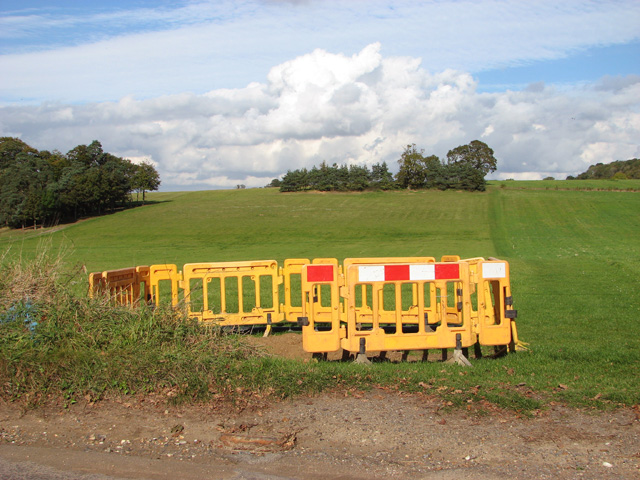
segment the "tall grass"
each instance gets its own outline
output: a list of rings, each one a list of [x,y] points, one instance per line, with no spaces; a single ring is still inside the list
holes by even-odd
[[[233,393],[222,374],[230,364],[260,354],[233,336],[222,336],[219,330],[190,321],[179,311],[170,309],[130,308],[115,306],[107,296],[94,299],[76,296],[61,257],[42,251],[31,262],[7,261],[6,254],[0,268],[0,382],[2,398],[22,401],[26,405],[37,404],[48,399],[57,399],[71,404],[81,397],[94,401],[110,394],[157,393],[175,401],[204,399],[228,391]],[[78,280],[85,281],[86,275]]]
[[[385,389],[428,393],[440,396],[449,405],[466,405],[470,402],[487,401],[513,409],[527,411],[541,407],[539,400],[517,392],[505,381],[510,375],[502,359],[478,361],[475,371],[465,371],[460,367],[436,363],[376,364],[373,369],[349,362],[302,362],[271,357],[249,345],[242,336],[223,335],[220,330],[188,320],[179,309],[142,307],[134,309],[114,305],[108,297],[92,299],[73,293],[74,281],[85,281],[85,276],[69,277],[60,258],[41,252],[33,262],[3,262],[0,266],[0,275],[3,281],[0,293],[0,394],[3,399],[18,402],[26,408],[52,401],[68,406],[80,400],[93,402],[112,395],[144,395],[170,402],[218,402],[242,408],[271,397],[280,398],[337,389],[348,394],[378,386]],[[478,383],[483,383],[483,391],[478,392]]]

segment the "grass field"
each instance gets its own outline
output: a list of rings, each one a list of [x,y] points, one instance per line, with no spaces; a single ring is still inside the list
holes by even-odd
[[[488,182],[490,186],[495,186],[505,189],[526,189],[549,190],[570,190],[593,191],[640,191],[640,181],[633,179],[618,180],[608,179],[599,179],[597,180],[544,180],[528,181],[496,180]]]
[[[400,256],[495,256],[509,260],[515,307],[519,311],[518,328],[521,339],[530,344],[530,350],[502,358],[475,361],[472,369],[436,364],[378,364],[367,370],[357,365],[336,363],[304,364],[286,360],[254,358],[228,366],[230,378],[256,389],[267,384],[286,394],[336,387],[363,388],[376,383],[406,390],[432,389],[456,406],[481,399],[528,411],[554,400],[580,406],[634,405],[640,403],[640,194],[634,191],[607,191],[583,182],[583,188],[567,188],[582,182],[493,182],[485,193],[423,191],[419,192],[323,193],[282,194],[273,189],[151,194],[153,204],[107,216],[88,220],[54,231],[0,232],[0,248],[10,253],[4,258],[31,257],[45,238],[54,252],[61,248],[69,251],[67,264],[83,263],[89,272],[156,263],[184,264],[192,262],[325,257]],[[628,189],[640,190],[640,181],[611,181]]]

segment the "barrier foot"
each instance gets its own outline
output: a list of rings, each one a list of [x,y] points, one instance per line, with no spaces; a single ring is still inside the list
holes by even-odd
[[[263,336],[264,337],[268,337],[271,332],[272,326],[273,325],[268,324],[265,329]]]
[[[502,357],[506,355],[508,351],[508,345],[505,345],[501,346],[494,346],[494,354],[490,356],[492,357],[490,358],[498,358]]]
[[[367,365],[371,365],[371,361],[367,358],[366,354],[364,354],[358,353],[355,360],[354,359],[354,363],[359,364]]]
[[[316,360],[317,361],[327,361],[327,353],[325,352],[317,352],[312,354],[312,358]]]
[[[401,361],[404,362],[406,362],[408,360],[408,356],[410,352],[409,350],[404,350],[402,353]]]
[[[456,348],[454,349],[453,356],[447,363],[455,363],[461,366],[466,366],[471,367],[472,365],[465,355],[463,351],[469,349],[463,349],[461,345],[461,335],[456,333]]]
[[[371,361],[367,358],[366,353],[366,339],[364,338],[360,338],[359,345],[359,351],[355,360],[354,361],[355,364],[371,365]]]
[[[461,366],[465,366],[472,367],[472,365],[469,360],[465,357],[462,351],[463,350],[455,349],[453,353],[453,357],[446,363],[453,363],[457,364]]]

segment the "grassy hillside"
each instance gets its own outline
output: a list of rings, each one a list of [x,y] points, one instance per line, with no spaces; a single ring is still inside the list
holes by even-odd
[[[42,232],[1,232],[0,249],[12,248],[6,258],[32,255],[41,239],[49,237],[54,248],[71,248],[67,263],[84,263],[90,272],[151,263],[175,263],[180,266],[187,262],[293,258],[426,255],[497,256],[510,260],[514,303],[519,312],[518,327],[521,339],[529,343],[532,350],[496,360],[474,361],[474,368],[463,372],[457,367],[443,368],[436,364],[377,365],[363,378],[360,366],[340,364],[305,364],[269,359],[249,360],[249,368],[236,367],[252,385],[281,383],[288,393],[332,387],[348,378],[355,386],[378,382],[413,391],[428,383],[456,404],[477,398],[528,409],[550,400],[564,400],[576,405],[637,404],[640,400],[640,280],[640,195],[634,192],[540,189],[539,183],[507,182],[509,187],[492,186],[484,193],[426,191],[349,194],[282,194],[273,189],[151,194],[152,205],[68,226],[49,235]]]
[[[556,190],[613,191],[640,191],[640,181],[635,179],[591,179],[587,180],[546,180],[526,181],[496,180],[488,182],[490,186],[496,186],[505,189],[533,189]]]
[[[512,282],[521,315],[519,330],[522,337],[532,342],[533,356],[519,356],[518,363],[537,378],[535,382],[539,388],[552,388],[560,383],[570,387],[561,393],[563,397],[594,397],[606,390],[611,398],[638,401],[640,385],[640,326],[637,321],[640,310],[639,280],[640,270],[640,196],[635,193],[557,191],[506,191],[498,189],[491,192],[490,216],[494,243],[498,256],[511,259]]]
[[[484,194],[459,194],[455,192],[410,192],[346,194],[304,193],[282,194],[273,189],[256,189],[182,193],[158,193],[149,195],[154,204],[108,216],[92,219],[73,225],[53,234],[54,248],[62,244],[71,248],[71,259],[85,264],[90,272],[153,263],[175,263],[179,265],[190,262],[296,258],[301,257],[335,257],[427,255],[454,253],[469,255],[494,254],[488,221],[488,196]],[[0,247],[10,244],[27,254],[33,251],[41,237],[32,231],[6,233],[0,237]]]

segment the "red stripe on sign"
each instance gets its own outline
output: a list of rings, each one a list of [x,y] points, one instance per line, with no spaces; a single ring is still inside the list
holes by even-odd
[[[461,278],[460,277],[459,268],[459,264],[435,264],[435,280],[457,279]]]
[[[307,282],[328,282],[333,281],[334,277],[334,269],[333,265],[308,265],[307,268]]]
[[[410,280],[410,265],[385,265],[385,281],[395,281]]]

